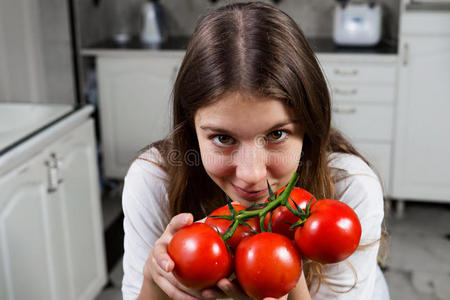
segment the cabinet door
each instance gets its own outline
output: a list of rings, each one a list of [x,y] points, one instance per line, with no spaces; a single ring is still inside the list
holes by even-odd
[[[184,53],[180,51],[180,54],[147,56],[138,58],[98,57],[99,95],[99,105],[100,109],[104,171],[107,177],[118,178],[123,178],[130,164],[140,150],[147,145],[166,136],[170,127],[170,97],[174,80]]]
[[[62,138],[48,149],[50,153],[57,161],[59,176],[61,182],[53,196],[57,199],[58,205],[54,207],[53,213],[51,217],[55,225],[60,224],[60,228],[54,228],[55,247],[58,247],[59,263],[57,267],[57,274],[62,275],[67,274],[68,278],[68,287],[65,298],[77,300],[86,299],[93,299],[106,282],[106,272],[100,204],[99,182],[95,147],[93,122],[90,120]],[[60,285],[67,285],[64,280]]]
[[[450,201],[450,79],[450,36],[411,36],[404,38],[402,48],[402,59],[400,71],[399,101],[397,111],[396,141],[394,161],[393,196],[399,198],[427,200]]]
[[[47,173],[41,155],[33,160],[10,172],[0,179],[0,299],[34,299],[38,300],[53,299],[58,299],[55,293],[55,278],[52,266],[53,254],[49,231],[48,212]]]
[[[377,142],[390,143],[392,140],[392,131],[393,109],[391,105],[367,104],[356,104],[340,103],[334,102],[333,107],[332,124],[339,129],[354,142]]]

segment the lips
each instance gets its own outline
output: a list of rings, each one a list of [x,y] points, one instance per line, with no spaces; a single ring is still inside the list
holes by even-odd
[[[237,193],[239,195],[244,198],[251,199],[258,198],[263,196],[267,194],[267,188],[262,190],[250,191],[246,190],[232,184],[233,187]]]

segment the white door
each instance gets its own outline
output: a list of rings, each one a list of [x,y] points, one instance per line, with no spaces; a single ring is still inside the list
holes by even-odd
[[[398,198],[427,200],[450,201],[450,60],[450,36],[437,36],[423,35],[421,36],[412,36],[404,38],[402,48],[402,63],[400,69],[399,101],[397,110],[396,147],[395,145],[393,187],[392,191],[393,197]]]
[[[57,300],[54,274],[52,268],[52,250],[48,219],[48,208],[47,175],[42,156],[38,156],[34,159],[0,178],[0,299],[26,299],[45,300],[52,299]]]
[[[118,178],[123,178],[131,162],[137,155],[139,150],[153,142],[162,139],[168,134],[170,126],[170,99],[173,83],[184,53],[168,55],[158,54],[135,58],[109,57],[98,57],[99,89],[99,103],[102,138],[102,148],[104,156],[104,172],[107,177]]]
[[[60,223],[59,234],[54,235],[65,238],[54,243],[59,247],[60,257],[58,274],[66,273],[68,277],[68,282],[62,281],[62,285],[69,284],[64,298],[77,300],[86,299],[93,299],[106,282],[106,270],[102,229],[102,217],[100,207],[100,196],[96,154],[92,119],[67,135],[49,148],[50,156],[57,161],[58,176],[61,181],[54,196],[59,203],[59,212],[51,216],[55,223]]]

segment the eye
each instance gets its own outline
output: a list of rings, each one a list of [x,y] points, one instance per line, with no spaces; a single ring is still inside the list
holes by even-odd
[[[233,138],[230,137],[225,135],[218,135],[213,137],[214,142],[218,144],[219,145],[231,145],[233,142]]]
[[[286,136],[287,135],[286,131],[282,130],[276,130],[272,132],[271,132],[268,136],[269,141],[278,141],[283,140]]]

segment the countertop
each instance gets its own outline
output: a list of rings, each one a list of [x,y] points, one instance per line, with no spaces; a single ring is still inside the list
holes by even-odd
[[[48,113],[46,118],[40,118],[41,120],[35,120],[32,127],[26,127],[27,131],[23,130],[17,132],[15,141],[0,149],[0,176],[43,149],[57,138],[68,132],[85,120],[93,113],[94,109],[93,105],[82,105],[84,106],[70,107],[66,110],[62,109],[55,109],[50,118],[48,118]]]
[[[139,53],[141,54],[150,51],[182,51],[186,50],[190,37],[188,36],[171,36],[164,42],[158,45],[151,45],[143,44],[137,37],[133,38],[126,44],[120,44],[111,39],[93,45],[82,49],[81,54],[85,56],[95,56],[113,54],[113,55],[122,54],[130,55]],[[373,47],[341,47],[336,45],[331,38],[321,38],[312,37],[307,38],[311,46],[316,53],[333,54],[368,54],[391,55],[397,55],[397,47],[396,43],[389,44],[385,42],[381,42],[377,45]]]
[[[26,139],[41,129],[46,127],[59,120],[71,113],[74,109],[72,105],[56,104],[32,103],[22,103],[0,102],[0,127],[2,128],[0,131],[0,156],[24,141]]]

